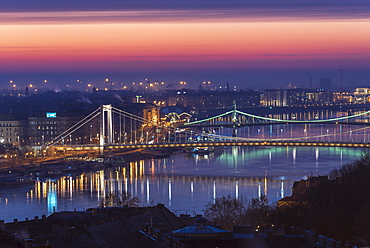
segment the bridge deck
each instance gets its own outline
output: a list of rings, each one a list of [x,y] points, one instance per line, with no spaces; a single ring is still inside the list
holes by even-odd
[[[197,124],[187,125],[185,124],[177,125],[178,128],[195,128],[214,127],[235,128],[239,128],[251,126],[256,126],[277,125],[287,125],[285,124],[294,125],[310,124],[319,125],[328,124],[333,125],[337,125],[339,124],[344,125],[365,126],[370,126],[370,123],[366,122],[360,122],[358,121],[356,122],[338,121],[335,121],[331,122],[324,122],[326,123],[318,122],[301,122],[297,123],[281,122],[266,122],[244,123],[215,123]]]
[[[227,142],[213,142],[191,143],[175,143],[153,144],[119,144],[105,145],[103,149],[126,149],[149,148],[182,148],[195,147],[228,146],[305,146],[328,147],[353,147],[370,148],[370,143],[355,143],[333,142],[306,142],[284,141],[231,141]],[[94,146],[89,145],[87,146],[55,146],[54,148],[57,150],[84,150],[89,151],[98,150],[101,148],[98,145]]]

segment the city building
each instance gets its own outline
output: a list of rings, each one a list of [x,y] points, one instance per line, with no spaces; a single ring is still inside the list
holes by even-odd
[[[353,99],[350,100],[350,102],[352,102],[356,104],[365,104],[370,102],[370,88],[356,88],[354,93],[353,94]]]
[[[261,93],[259,92],[249,90],[249,91],[190,91],[175,91],[174,94],[169,96],[168,105],[171,106],[180,105],[189,108],[194,109],[199,108],[215,108],[217,109],[232,108],[235,100],[239,107],[260,106]]]
[[[144,119],[149,121],[154,124],[159,124],[160,118],[160,107],[157,106],[153,104],[146,104],[143,110],[143,117]]]
[[[314,177],[310,176],[309,178],[305,180],[295,181],[292,187],[292,194],[291,196],[287,196],[281,199],[277,202],[279,208],[280,207],[293,206],[303,204],[307,204],[307,196],[310,191],[312,191],[312,189],[316,188],[321,184],[328,182],[328,177],[326,176],[318,176]]]
[[[349,104],[354,103],[354,95],[353,93],[344,91],[339,91],[341,92],[333,92],[333,100],[330,102],[333,104]]]
[[[22,120],[13,116],[0,116],[0,143],[8,143],[19,146],[19,145],[24,144],[25,128],[25,122]]]
[[[280,89],[268,89],[264,91],[261,103],[262,106],[271,107],[280,107],[285,106],[287,105],[286,100],[286,93],[284,93],[284,91]]]
[[[28,132],[28,144],[32,146],[44,146],[84,118],[84,116],[73,117],[67,116],[58,116],[58,113],[54,112],[46,112],[45,115],[39,115],[33,116],[28,118],[28,126],[27,124]],[[96,139],[100,129],[99,122],[99,118],[95,118],[95,119],[77,129],[76,131],[67,136],[62,139],[62,143],[70,145],[82,144],[89,143],[98,143],[93,141]]]
[[[294,106],[309,105],[324,104],[328,104],[332,102],[333,96],[332,92],[323,91],[322,89],[315,89],[297,88],[292,89],[268,89],[264,91],[263,96],[261,101],[261,105],[267,107],[277,107]]]

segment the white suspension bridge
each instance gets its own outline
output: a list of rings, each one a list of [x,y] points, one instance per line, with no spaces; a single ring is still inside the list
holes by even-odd
[[[307,120],[285,119],[280,119],[254,115],[237,110],[234,104],[234,109],[213,117],[173,126],[164,122],[149,120],[109,105],[103,105],[47,143],[46,146],[64,150],[97,150],[101,151],[113,149],[156,148],[179,148],[205,146],[294,146],[331,146],[354,147],[370,147],[369,117],[370,111],[366,111],[351,115],[334,118],[322,119],[315,118]],[[99,132],[90,136],[96,137],[88,142],[75,144],[66,141],[78,130],[92,122],[100,124]],[[256,126],[269,126],[270,133],[262,135],[258,129],[257,134],[251,134],[249,129]],[[336,126],[333,130],[322,128],[320,132],[308,132],[311,124]],[[293,132],[292,125],[303,125],[302,133]],[[237,135],[237,129],[248,128],[248,133],[244,129],[244,135]],[[278,126],[272,132],[274,124]],[[290,133],[282,130],[290,129]],[[231,132],[224,131],[228,128]]]

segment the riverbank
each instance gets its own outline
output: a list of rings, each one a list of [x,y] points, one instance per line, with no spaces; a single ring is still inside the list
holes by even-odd
[[[126,166],[131,162],[158,157],[169,156],[176,150],[167,151],[164,153],[155,153],[143,152],[142,149],[131,149],[133,150],[119,151],[109,151],[104,155],[81,153],[71,154],[67,156],[47,156],[27,158],[15,160],[6,160],[0,161],[0,187],[13,187],[33,183],[37,180],[41,180],[51,178],[57,178],[68,175],[77,175],[85,172],[99,170],[109,167],[116,166]]]

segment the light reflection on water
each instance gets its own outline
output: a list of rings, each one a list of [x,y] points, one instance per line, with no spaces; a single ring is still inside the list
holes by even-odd
[[[264,194],[268,196],[270,202],[274,202],[283,197],[291,194],[291,188],[294,181],[299,180],[311,175],[326,175],[330,170],[359,157],[364,150],[351,148],[311,147],[228,147],[224,150],[202,155],[178,153],[168,158],[143,160],[136,162],[132,162],[126,167],[107,168],[97,172],[87,172],[80,175],[63,177],[59,179],[39,181],[34,185],[0,190],[0,218],[8,222],[16,218],[22,220],[43,214],[49,215],[54,211],[72,210],[74,209],[81,210],[91,207],[96,207],[99,200],[109,192],[120,192],[125,190],[140,198],[142,205],[163,203],[169,208],[177,213],[201,213],[207,203],[217,197],[229,194],[238,197],[244,196],[248,199]]]

